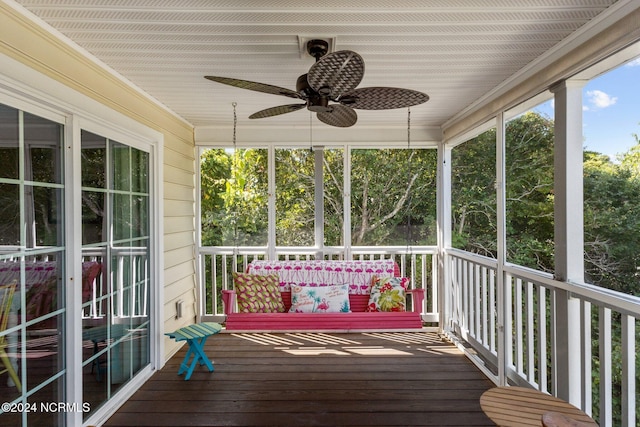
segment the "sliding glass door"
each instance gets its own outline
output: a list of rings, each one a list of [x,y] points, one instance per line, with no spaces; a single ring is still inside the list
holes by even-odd
[[[0,103],[0,400],[5,403],[0,410],[0,426],[75,425],[80,418],[86,420],[107,406],[116,393],[125,389],[134,377],[150,365],[151,263],[151,157],[138,140],[137,147],[82,129],[78,141],[66,127],[67,117],[50,112],[43,117]],[[76,224],[67,220],[80,214],[82,219]],[[81,365],[70,362],[81,355]],[[81,271],[81,281],[75,276]]]
[[[106,402],[125,384],[150,362],[149,345],[149,312],[150,276],[149,257],[150,251],[149,218],[149,153],[83,130],[82,135],[82,231],[83,271],[99,273],[87,278],[87,287],[83,289],[82,325],[83,331],[83,379],[84,401],[90,403],[91,411],[85,413],[85,418]]]

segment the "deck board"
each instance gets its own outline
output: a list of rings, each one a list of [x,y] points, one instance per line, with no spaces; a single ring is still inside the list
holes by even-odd
[[[494,426],[481,410],[479,401],[481,394],[494,385],[453,346],[438,339],[436,334],[429,332],[373,333],[336,333],[220,333],[206,342],[205,351],[214,363],[215,371],[210,373],[203,367],[196,368],[190,381],[185,381],[176,372],[186,349],[182,349],[111,417],[104,426],[423,426]]]

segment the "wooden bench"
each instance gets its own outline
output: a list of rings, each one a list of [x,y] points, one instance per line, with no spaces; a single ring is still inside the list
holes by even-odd
[[[407,294],[411,295],[411,305],[403,312],[366,312],[369,301],[369,285],[373,275],[384,277],[399,276],[399,269],[393,261],[383,260],[378,262],[366,261],[349,261],[345,262],[335,261],[325,263],[317,262],[288,261],[251,263],[246,272],[260,274],[277,274],[280,280],[281,294],[286,311],[282,313],[239,313],[235,311],[235,292],[231,290],[223,290],[223,301],[226,318],[225,326],[228,331],[321,331],[394,330],[417,329],[422,328],[421,310],[424,299],[424,289],[407,290]],[[288,312],[291,306],[291,293],[288,286],[300,279],[303,272],[294,270],[302,265],[309,269],[309,275],[318,274],[322,278],[316,281],[328,284],[351,283],[351,290],[349,294],[350,313],[294,313]],[[356,267],[347,272],[339,267],[340,263],[353,267],[355,262]],[[329,270],[320,271],[319,265]],[[362,268],[358,267],[360,262]]]

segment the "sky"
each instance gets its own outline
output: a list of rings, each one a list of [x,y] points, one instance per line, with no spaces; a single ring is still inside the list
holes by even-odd
[[[633,133],[640,136],[640,57],[590,81],[583,89],[583,128],[584,148],[591,151],[595,151],[609,156],[614,161],[617,155],[625,152],[636,143]],[[553,118],[553,105],[548,103],[536,109]]]

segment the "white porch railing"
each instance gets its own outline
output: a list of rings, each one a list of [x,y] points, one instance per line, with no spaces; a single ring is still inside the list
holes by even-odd
[[[222,290],[232,289],[232,273],[246,270],[247,265],[254,259],[267,259],[267,249],[263,247],[204,247],[199,250],[200,312],[203,320],[223,320]],[[432,324],[438,322],[438,303],[437,279],[436,248],[431,246],[419,247],[351,247],[351,259],[371,260],[392,258],[398,263],[402,276],[411,278],[411,288],[425,288],[425,299],[422,311],[423,320]],[[344,259],[344,250],[340,248],[325,248],[321,253],[315,248],[288,248],[276,248],[276,258],[283,260]]]
[[[596,418],[601,427],[615,426],[632,427],[637,425],[636,405],[640,397],[636,389],[636,369],[640,345],[636,325],[640,318],[640,299],[593,286],[573,284],[557,281],[548,275],[525,268],[509,265],[502,269],[502,281],[498,276],[498,266],[495,260],[457,250],[448,250],[447,254],[450,286],[444,286],[447,291],[445,313],[450,314],[446,328],[473,348],[478,362],[497,383],[526,384],[543,391],[557,394],[560,381],[566,381],[566,373],[557,371],[563,356],[568,354],[570,366],[579,372],[579,398],[581,409]],[[568,292],[570,303],[579,306],[579,315],[573,317],[579,324],[566,325],[559,313],[561,298],[566,298]],[[575,339],[580,350],[570,354],[568,342]],[[569,335],[569,340],[560,339]]]

